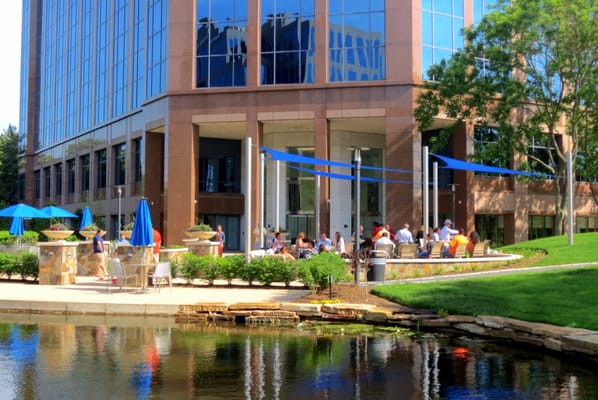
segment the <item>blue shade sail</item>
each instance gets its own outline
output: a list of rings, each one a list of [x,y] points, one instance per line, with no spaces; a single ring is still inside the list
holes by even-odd
[[[92,219],[92,215],[90,210],[89,207],[84,207],[82,215],[79,230],[84,230],[82,229],[93,223]]]
[[[512,175],[521,175],[533,177],[554,177],[551,175],[524,171],[520,171],[503,168],[488,166],[459,160],[431,153],[431,154],[447,164],[442,168],[471,171],[489,173]]]
[[[59,218],[75,218],[78,216],[77,215],[65,209],[55,206],[50,205],[52,206],[47,206],[40,209],[40,211],[44,212],[46,214],[50,217]]]
[[[34,218],[50,218],[50,216],[31,206],[22,203],[16,205],[10,206],[1,210],[0,211],[0,217],[11,217]]]
[[[147,199],[143,198],[138,203],[130,244],[134,246],[148,246],[153,245],[154,241],[153,239],[152,222]]]
[[[23,217],[13,217],[13,219],[10,226],[9,231],[10,234],[16,236],[23,236],[24,234],[24,221]]]

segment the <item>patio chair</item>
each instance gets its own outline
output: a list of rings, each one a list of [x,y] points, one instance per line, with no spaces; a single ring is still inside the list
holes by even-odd
[[[472,257],[486,257],[488,253],[489,243],[486,241],[482,242],[479,242],[475,244],[473,251]]]
[[[118,284],[121,291],[123,287],[127,287],[130,280],[134,280],[136,285],[132,286],[137,290],[138,284],[137,278],[137,274],[128,274],[126,269],[123,265],[118,258],[111,258],[107,260],[107,266],[108,278],[106,281],[109,294],[113,285]]]
[[[417,252],[418,246],[417,244],[413,244],[409,243],[411,244],[403,244],[399,245],[399,258],[401,259],[405,259],[409,258],[411,259],[418,258],[418,254]]]
[[[442,258],[442,251],[444,246],[444,242],[440,241],[436,242],[435,242],[430,251],[430,255],[429,258]]]
[[[467,243],[459,243],[455,249],[454,258],[464,258],[466,257],[467,247]]]
[[[171,266],[171,262],[161,262],[157,263],[154,272],[147,276],[152,279],[152,284],[157,291],[160,291],[160,289],[167,281],[169,286],[171,294],[172,292],[172,283]]]
[[[394,246],[391,244],[379,244],[375,250],[381,251],[379,250],[385,251],[386,255],[386,258],[392,258],[393,256],[394,250]]]

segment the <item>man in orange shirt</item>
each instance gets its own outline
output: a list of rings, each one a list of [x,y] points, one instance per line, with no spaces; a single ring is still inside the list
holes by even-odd
[[[155,263],[159,262],[159,255],[161,244],[162,238],[160,233],[157,229],[153,228],[152,227],[153,240],[154,244],[153,251],[153,256]]]
[[[443,254],[444,257],[447,257],[454,258],[456,249],[459,244],[463,244],[467,245],[468,241],[468,240],[464,233],[464,229],[460,227],[459,232],[459,233],[454,236],[451,240],[449,244],[449,247]]]

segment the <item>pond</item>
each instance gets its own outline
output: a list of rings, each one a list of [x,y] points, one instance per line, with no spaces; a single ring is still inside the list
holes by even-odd
[[[389,329],[358,328],[354,334],[352,325],[313,328],[306,323],[294,328],[250,327],[234,325],[202,325],[176,324],[170,319],[27,315],[0,315],[0,399],[49,399],[385,399],[598,399],[598,370],[593,363],[586,364],[547,353],[539,353],[490,341],[464,338],[449,338],[433,335],[420,336]]]

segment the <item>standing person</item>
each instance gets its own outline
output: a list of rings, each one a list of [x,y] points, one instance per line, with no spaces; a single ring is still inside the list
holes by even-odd
[[[152,227],[153,243],[154,241],[153,252],[153,258],[155,263],[159,263],[159,255],[161,244],[161,242],[162,238],[160,233],[157,229],[153,228]]]
[[[439,240],[446,241],[450,240],[452,235],[456,235],[460,232],[459,231],[451,228],[452,222],[450,219],[445,219],[443,226],[440,231],[439,236]]]
[[[221,258],[223,255],[224,246],[225,240],[225,233],[223,230],[222,225],[218,225],[217,228],[217,232],[215,238],[215,240],[219,243],[218,246],[218,254]]]
[[[105,262],[105,258],[103,237],[105,233],[102,229],[98,228],[93,238],[93,258],[97,266],[97,277],[102,281],[106,275],[106,271],[104,266]]]
[[[342,257],[346,256],[347,255],[345,243],[344,239],[338,230],[335,234],[335,251]]]

